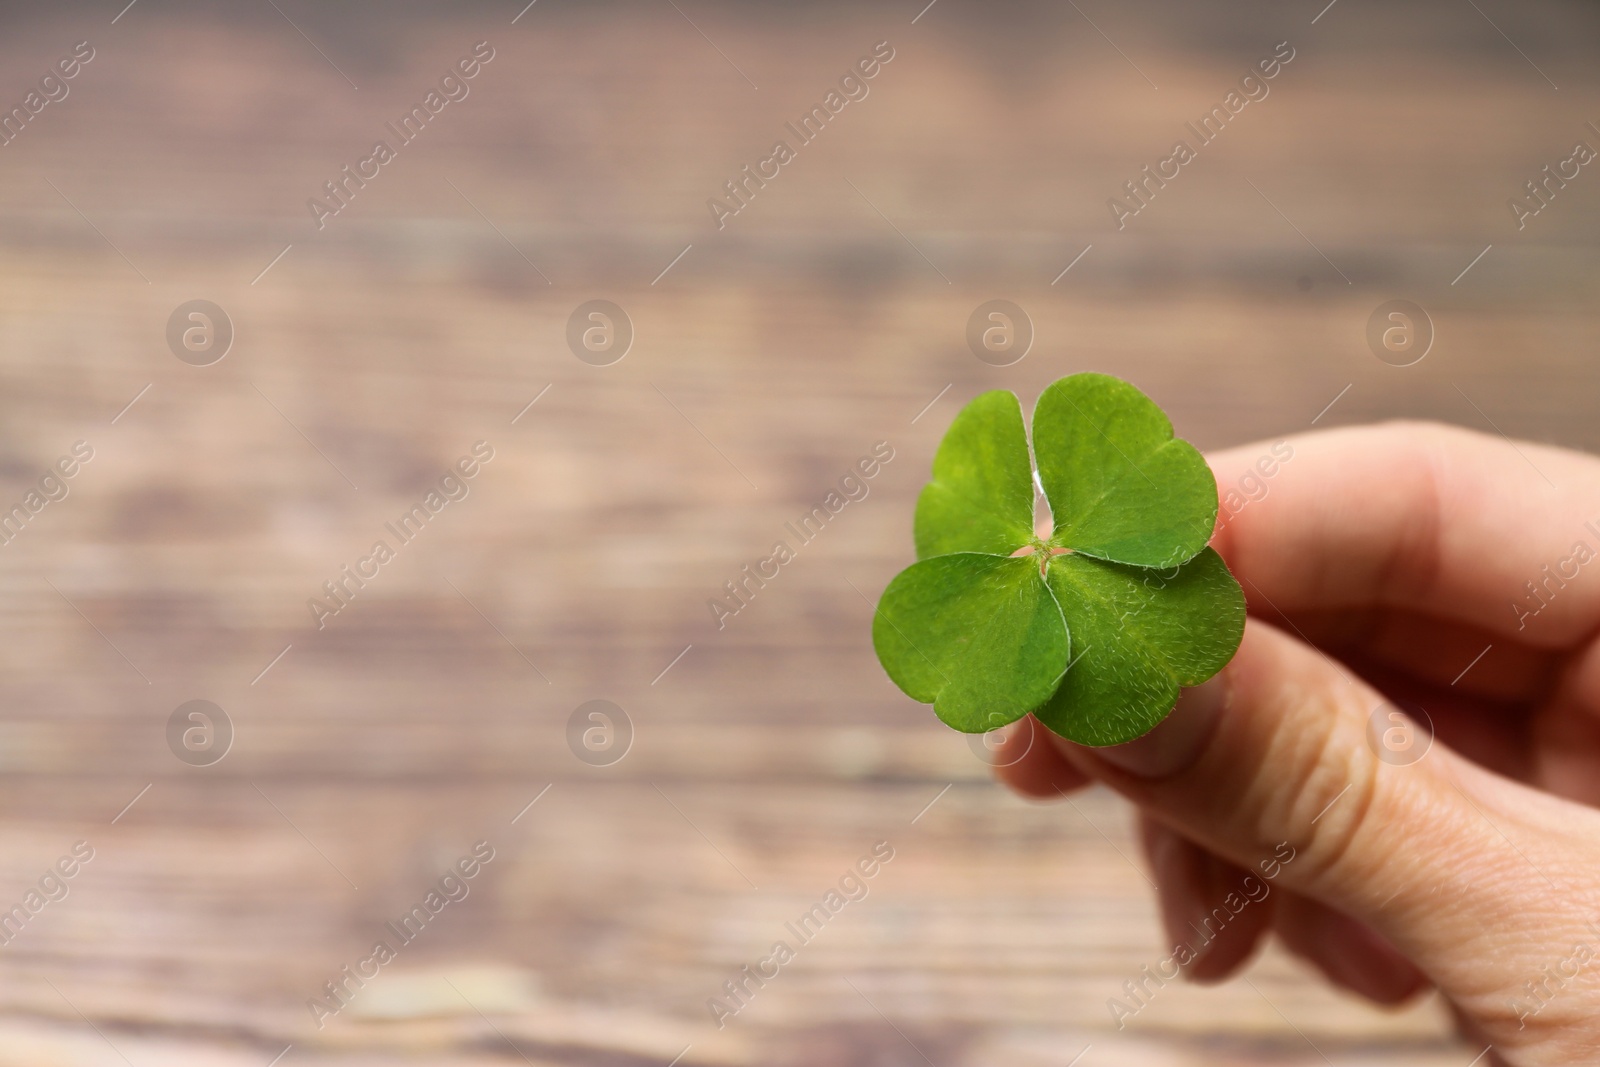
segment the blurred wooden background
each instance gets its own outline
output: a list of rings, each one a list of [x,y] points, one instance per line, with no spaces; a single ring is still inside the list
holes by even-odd
[[[1577,2],[1117,4],[591,4],[209,5],[119,1],[6,12],[0,104],[10,108],[81,39],[96,56],[0,155],[0,500],[9,508],[80,438],[96,455],[0,555],[4,580],[0,748],[0,906],[10,907],[79,839],[96,857],[0,951],[0,1064],[563,1064],[1120,1065],[1467,1064],[1434,1003],[1387,1015],[1330,992],[1273,948],[1240,984],[1166,990],[1120,1033],[1105,1002],[1163,953],[1121,802],[1093,792],[1071,806],[1030,807],[999,791],[967,746],[886,682],[869,648],[870,601],[910,556],[910,507],[948,417],[982,388],[1032,394],[1061,373],[1101,369],[1136,381],[1204,448],[1387,417],[1427,417],[1595,450],[1596,176],[1586,170],[1519,233],[1505,200],[1594,131],[1596,10]],[[725,1030],[713,1027],[704,1003],[880,839],[897,857]],[[497,850],[472,887],[320,1030],[305,1005],[480,838]],[[705,604],[880,439],[896,457],[828,529],[719,632]],[[718,232],[704,203],[881,40],[896,56],[820,137]],[[1297,57],[1122,233],[1104,204],[1284,39]],[[469,488],[319,632],[306,605],[480,439],[496,452]],[[305,202],[485,39],[496,58],[320,232]],[[1367,315],[1392,297],[1426,306],[1438,338],[1421,364],[1389,367],[1365,346]],[[199,297],[223,306],[238,334],[226,359],[203,369],[176,360],[163,336],[174,307]],[[966,349],[967,316],[997,296],[1024,307],[1038,337],[1020,364],[992,368]],[[624,306],[637,334],[621,363],[590,367],[565,347],[568,314],[595,297]],[[220,763],[188,767],[167,748],[168,716],[196,697],[222,706],[237,735]],[[635,737],[620,763],[588,767],[567,746],[568,715],[595,697],[625,708]]]

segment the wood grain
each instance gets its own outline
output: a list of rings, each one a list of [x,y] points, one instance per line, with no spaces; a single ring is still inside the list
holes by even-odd
[[[95,859],[0,952],[0,1064],[241,1064],[391,1063],[997,1065],[1143,1065],[1468,1063],[1436,1002],[1388,1015],[1331,992],[1276,948],[1222,988],[1167,987],[1121,1032],[1106,1005],[1160,950],[1153,905],[1119,801],[1094,791],[1069,806],[1032,807],[999,792],[971,751],[883,678],[867,641],[872,599],[910,556],[910,511],[944,424],[975,391],[1004,386],[1029,397],[1061,373],[1097,368],[1139,383],[1202,448],[1290,436],[1321,426],[1417,416],[1593,449],[1595,182],[1587,173],[1520,233],[1504,201],[1583,133],[1592,9],[1545,4],[1502,22],[1560,93],[1468,7],[1278,8],[1084,5],[1106,37],[1068,8],[967,9],[947,0],[910,22],[917,8],[594,5],[496,5],[230,9],[141,3],[121,15],[83,4],[21,18],[1,42],[0,100],[12,100],[78,39],[98,50],[71,90],[0,152],[0,501],[17,500],[78,439],[95,457],[1,554],[0,903],[17,901],[76,840],[91,842]],[[1262,99],[1119,233],[1104,202],[1280,39],[1298,52]],[[304,202],[480,39],[497,50],[471,89],[319,231]],[[870,89],[720,231],[704,203],[880,39],[896,48]],[[896,859],[723,1030],[705,1004],[880,839]],[[497,855],[431,926],[319,1030],[306,1004],[481,838]],[[879,440],[895,459],[723,629],[705,606]],[[467,488],[320,629],[307,605],[480,440],[495,452]],[[1436,349],[1411,369],[1379,363],[1363,341],[1370,311],[1393,296],[1421,301],[1437,322]],[[966,317],[995,295],[1022,303],[1038,334],[1026,360],[996,369],[966,351]],[[237,330],[232,352],[204,369],[174,359],[163,334],[173,307],[200,296],[223,305]],[[229,755],[209,768],[179,763],[164,737],[173,708],[197,697],[223,706],[237,732]],[[633,721],[633,749],[613,767],[587,767],[567,748],[568,715],[592,698],[615,700]],[[567,316],[594,297],[621,303],[637,331],[625,360],[594,368],[566,349]]]

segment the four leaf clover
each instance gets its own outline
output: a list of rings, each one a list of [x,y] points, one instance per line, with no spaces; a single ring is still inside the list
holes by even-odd
[[[935,455],[932,480],[918,498],[913,529],[918,560],[888,583],[873,620],[873,641],[881,663],[895,684],[958,731],[984,733],[1033,712],[1052,731],[1086,745],[1115,745],[1149,732],[1174,707],[1180,687],[1197,685],[1220,670],[1239,647],[1245,616],[1243,593],[1219,555],[1207,547],[1219,508],[1215,480],[1199,451],[1180,439],[1159,407],[1131,384],[1106,375],[1083,373],[1057,380],[1041,394],[1032,417],[1032,458],[1019,399],[1008,391],[983,392],[958,413]],[[1035,533],[1036,484],[1046,498],[1052,524],[1047,538]]]

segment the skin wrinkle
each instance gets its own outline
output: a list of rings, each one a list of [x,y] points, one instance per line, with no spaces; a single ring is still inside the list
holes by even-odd
[[[1336,721],[1323,737],[1314,758],[1317,770],[1344,764],[1349,776],[1346,782],[1324,799],[1320,797],[1306,798],[1304,793],[1294,799],[1296,805],[1309,810],[1311,800],[1319,805],[1305,815],[1308,820],[1321,813],[1321,817],[1309,830],[1310,838],[1305,848],[1314,885],[1326,880],[1353,881],[1359,884],[1370,884],[1371,876],[1376,873],[1361,870],[1359,861],[1351,861],[1349,857],[1376,854],[1372,847],[1357,848],[1360,839],[1371,835],[1370,818],[1377,805],[1380,779],[1375,760],[1364,744],[1352,745],[1341,722]]]
[[[1448,979],[1455,994],[1446,1001],[1470,1012],[1483,1024],[1511,1037],[1496,1046],[1512,1057],[1501,1063],[1561,1065],[1590,1063],[1600,1038],[1595,1029],[1595,961],[1523,1027],[1510,1001],[1529,999],[1521,983],[1541,976],[1542,968],[1559,960],[1579,940],[1595,945],[1593,933],[1575,931],[1568,944],[1534,936],[1562,926],[1572,918],[1564,908],[1536,906],[1512,912],[1510,918],[1518,921],[1501,924],[1485,921],[1482,915],[1460,907],[1462,935],[1451,947],[1452,962],[1461,961]],[[1523,863],[1518,871],[1508,862],[1500,866],[1488,862],[1477,871],[1483,880],[1511,882],[1522,877],[1536,878]],[[1540,901],[1538,891],[1515,895],[1517,899]],[[1523,936],[1508,936],[1508,931],[1520,928]]]
[[[1445,767],[1444,775],[1477,811],[1471,816],[1523,840],[1522,852],[1555,882],[1555,874],[1571,866],[1570,856],[1592,850],[1600,839],[1600,813],[1585,807],[1574,808],[1567,802],[1459,760],[1453,760]],[[1589,876],[1588,864],[1579,864],[1584,872],[1561,891],[1565,895],[1585,889],[1590,900],[1589,911],[1600,921],[1600,887]],[[1504,841],[1497,832],[1492,840]],[[1553,856],[1543,857],[1542,852],[1553,852]]]
[[[1507,928],[1531,929],[1526,907],[1497,909],[1505,885],[1526,881],[1535,900],[1546,883],[1470,807],[1453,823],[1447,811],[1427,803],[1428,794],[1391,775],[1398,788],[1380,786],[1380,774],[1364,743],[1351,744],[1340,711],[1324,712],[1286,714],[1274,724],[1264,749],[1264,761],[1319,768],[1330,764],[1325,753],[1345,750],[1366,769],[1350,768],[1351,793],[1340,799],[1316,825],[1309,840],[1290,841],[1300,851],[1290,868],[1295,886],[1308,896],[1328,904],[1342,896],[1371,900],[1377,929],[1420,963],[1432,981],[1447,983],[1465,1000],[1482,999],[1481,1018],[1503,1014],[1510,992],[1501,981],[1473,990],[1476,966],[1459,964],[1446,970],[1424,965],[1428,959],[1474,960],[1480,957],[1460,952],[1461,944],[1478,941],[1492,947],[1502,943]],[[1427,859],[1419,855],[1409,827],[1430,826],[1430,840],[1451,842],[1450,879],[1424,890]],[[1255,826],[1256,841],[1281,840],[1283,797],[1263,795],[1254,782],[1239,801],[1242,808],[1262,813]],[[1308,795],[1304,788],[1287,802],[1300,808],[1289,822],[1309,821],[1338,794],[1343,782]],[[1285,736],[1285,730],[1302,727],[1307,717],[1329,723],[1329,729],[1311,746],[1303,736]],[[1380,871],[1353,869],[1345,858],[1351,854],[1387,857]],[[1507,830],[1506,820],[1493,813],[1500,805],[1471,791],[1475,803]],[[1400,836],[1392,848],[1380,841],[1360,841],[1360,835]],[[1433,930],[1426,944],[1404,936],[1408,930]],[[1541,963],[1530,961],[1508,972],[1536,974]],[[1398,817],[1380,825],[1371,821],[1374,810]],[[1290,700],[1317,699],[1318,693],[1301,690]],[[1505,922],[1484,922],[1484,915],[1502,911]],[[1308,775],[1278,775],[1283,781],[1303,781]],[[1400,894],[1385,901],[1397,881]],[[1433,772],[1416,766],[1395,771]],[[1222,752],[1238,749],[1224,742]],[[1354,800],[1354,808],[1340,814]]]
[[[1387,797],[1379,793],[1378,764],[1354,725],[1366,718],[1356,706],[1334,704],[1319,710],[1312,707],[1338,698],[1317,687],[1278,682],[1278,701],[1301,709],[1277,715],[1265,737],[1256,740],[1261,756],[1252,763],[1261,770],[1245,790],[1227,790],[1223,783],[1237,774],[1233,762],[1221,763],[1222,756],[1236,756],[1243,749],[1236,738],[1211,739],[1197,770],[1203,782],[1217,782],[1207,791],[1238,796],[1234,809],[1217,813],[1222,825],[1250,825],[1257,848],[1267,851],[1285,838],[1288,827],[1308,823],[1346,787],[1352,786],[1311,829],[1311,838],[1289,841],[1301,853],[1294,863],[1296,882],[1312,897],[1333,899],[1330,889],[1355,887],[1382,900],[1396,887],[1373,887],[1373,877],[1385,882],[1384,872],[1351,871],[1344,858],[1362,836],[1385,831],[1371,822],[1370,812]],[[1238,698],[1231,692],[1219,720],[1219,728],[1252,732],[1249,725],[1234,722],[1230,713]],[[1348,768],[1327,785],[1313,790],[1311,781],[1332,766]],[[1316,738],[1307,737],[1307,723],[1322,726]],[[1393,852],[1363,842],[1361,849]],[[1273,684],[1269,678],[1244,684]],[[1415,807],[1407,801],[1401,810]]]
[[[1474,866],[1461,860],[1484,851],[1476,843],[1493,844],[1477,832],[1488,827],[1470,827],[1465,816],[1452,821],[1450,808],[1437,803],[1438,793],[1419,787],[1424,771],[1414,766],[1393,768],[1386,776],[1381,768],[1373,777],[1375,787],[1365,819],[1368,831],[1391,840],[1360,843],[1382,866],[1377,872],[1342,871],[1338,890],[1346,899],[1361,901],[1378,929],[1397,944],[1410,946],[1411,955],[1423,957],[1448,945],[1419,943],[1404,936],[1404,931],[1438,924],[1442,909],[1450,907],[1440,894],[1457,901],[1468,899],[1467,890],[1479,875],[1460,877],[1458,873]],[[1447,843],[1449,867],[1443,880],[1430,880],[1430,871],[1437,871],[1441,841]],[[1375,825],[1371,820],[1371,811],[1386,812],[1386,821]],[[1419,845],[1415,827],[1429,826],[1426,840]],[[1406,914],[1430,914],[1430,920],[1399,918]],[[1398,883],[1398,892],[1389,888]],[[1446,942],[1458,939],[1454,934]]]
[[[1419,792],[1400,775],[1433,773],[1424,766],[1385,768],[1371,753],[1363,737],[1353,737],[1357,722],[1365,723],[1359,706],[1318,690],[1300,687],[1294,699],[1330,703],[1329,708],[1286,715],[1274,729],[1274,743],[1285,728],[1302,728],[1306,721],[1326,723],[1328,727],[1310,750],[1301,738],[1291,739],[1300,766],[1310,765],[1313,771],[1336,766],[1346,768],[1341,780],[1309,799],[1304,788],[1286,801],[1298,809],[1291,821],[1307,823],[1327,808],[1306,842],[1291,842],[1301,849],[1296,876],[1307,895],[1330,904],[1336,899],[1369,899],[1375,912],[1382,903],[1389,909],[1406,907],[1418,882],[1409,872],[1397,872],[1396,861],[1404,858],[1407,866],[1424,866],[1409,828],[1416,826],[1440,827],[1444,812],[1419,810]],[[1377,870],[1364,870],[1348,861],[1349,855],[1386,857]],[[1269,820],[1273,811],[1283,810],[1284,798],[1268,796],[1258,810]],[[1425,892],[1421,906],[1437,908],[1437,900]],[[1258,837],[1282,833],[1281,828],[1268,829],[1261,825]],[[1393,940],[1399,932],[1383,922],[1383,932]],[[1267,758],[1273,760],[1280,745],[1272,743]],[[1334,798],[1348,783],[1350,791],[1334,803]],[[1374,811],[1385,813],[1384,822],[1373,821]],[[1464,834],[1451,833],[1453,841],[1464,841]],[[1428,791],[1420,791],[1424,806]]]
[[[1512,999],[1530,1003],[1524,984],[1572,953],[1574,944],[1600,945],[1600,881],[1600,814],[1507,778],[1495,755],[1525,744],[1550,766],[1530,770],[1560,795],[1600,806],[1600,579],[1583,570],[1520,632],[1507,602],[1545,563],[1569,556],[1574,535],[1593,545],[1600,529],[1579,530],[1586,517],[1600,522],[1600,466],[1594,457],[1423,423],[1396,423],[1383,428],[1307,435],[1301,472],[1249,517],[1219,530],[1214,546],[1362,684],[1352,687],[1324,660],[1253,612],[1246,643],[1230,674],[1220,726],[1196,764],[1167,781],[1135,779],[1109,765],[1082,764],[1174,831],[1233,862],[1288,830],[1300,854],[1279,880],[1283,890],[1365,921],[1412,959],[1490,1033],[1462,1061],[1493,1041],[1497,1053],[1482,1060],[1535,1067],[1600,1063],[1600,955],[1521,1027]],[[1412,699],[1426,706],[1439,731],[1434,751],[1409,767],[1384,763],[1367,746],[1367,718],[1380,699]],[[1218,457],[1218,471],[1244,470],[1254,445]]]
[[[1268,851],[1284,838],[1281,813],[1290,810],[1293,799],[1274,796],[1271,789],[1275,778],[1300,782],[1306,775],[1282,776],[1268,769],[1286,762],[1302,768],[1305,764],[1293,756],[1302,738],[1293,732],[1299,716],[1280,712],[1264,734],[1256,736],[1249,723],[1239,721],[1240,684],[1252,684],[1251,678],[1229,680],[1225,702],[1213,732],[1206,740],[1196,770],[1203,785],[1214,783],[1216,795],[1236,795],[1235,808],[1221,813],[1223,825],[1253,825],[1253,847]],[[1248,763],[1257,770],[1246,788],[1224,791],[1223,782],[1236,776],[1235,759],[1240,756],[1254,757]],[[1281,704],[1298,705],[1307,702],[1299,687],[1292,691],[1285,688],[1279,695]],[[1260,625],[1248,621],[1244,641],[1260,640]],[[1243,817],[1252,811],[1260,817],[1249,821]],[[1236,737],[1223,736],[1225,732],[1240,735]]]
[[[1538,974],[1553,946],[1561,943],[1547,934],[1573,923],[1573,908],[1566,893],[1551,894],[1546,878],[1574,887],[1585,880],[1564,878],[1562,868],[1572,866],[1571,854],[1592,862],[1592,837],[1575,836],[1554,863],[1540,852],[1539,843],[1550,827],[1537,821],[1530,824],[1517,813],[1517,806],[1531,799],[1539,809],[1555,802],[1533,794],[1513,801],[1509,793],[1522,794],[1522,788],[1452,757],[1437,770],[1446,784],[1429,809],[1405,821],[1437,827],[1434,835],[1455,845],[1444,872],[1452,877],[1398,910],[1411,914],[1384,915],[1395,930],[1429,931],[1426,941],[1385,932],[1419,962],[1434,959],[1444,963],[1427,969],[1430,979],[1452,992],[1459,1003],[1471,1005],[1479,1019],[1517,1021],[1507,1003],[1522,992],[1517,982]],[[1449,806],[1449,783],[1453,783],[1477,806]],[[1574,937],[1594,943],[1594,935],[1573,928]],[[1417,885],[1426,881],[1426,865],[1410,880]],[[1521,854],[1505,841],[1521,839]],[[1498,966],[1482,966],[1493,959]]]

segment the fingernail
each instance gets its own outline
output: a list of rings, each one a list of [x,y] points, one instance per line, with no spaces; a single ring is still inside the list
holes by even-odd
[[[1150,733],[1127,743],[1092,750],[1098,757],[1131,774],[1145,778],[1163,778],[1187,768],[1197,759],[1226,703],[1227,693],[1225,676],[1218,675],[1199,686],[1183,690],[1173,711]]]

